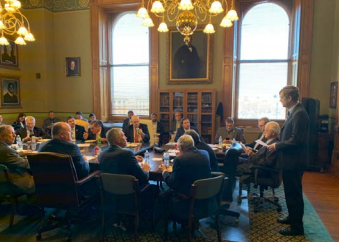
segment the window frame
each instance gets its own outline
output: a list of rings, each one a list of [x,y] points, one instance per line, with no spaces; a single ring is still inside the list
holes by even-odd
[[[246,1],[246,4],[243,4],[240,10],[239,18],[237,27],[236,46],[235,50],[237,58],[234,63],[235,63],[235,68],[234,79],[235,89],[233,93],[234,97],[233,108],[234,119],[238,126],[247,126],[252,125],[257,122],[260,117],[257,119],[240,119],[238,115],[238,110],[239,106],[238,101],[240,90],[240,64],[245,63],[287,63],[288,66],[287,71],[287,85],[290,85],[292,82],[292,54],[293,44],[292,33],[293,29],[292,20],[292,6],[287,6],[286,2],[276,1],[265,1],[261,0],[259,1],[251,1],[253,2]],[[240,60],[241,52],[241,43],[242,33],[241,29],[243,20],[247,13],[254,7],[264,3],[273,3],[283,8],[288,16],[290,28],[289,26],[288,47],[288,52],[287,59],[283,60],[268,59],[248,60]],[[283,119],[278,119],[277,122],[283,122]]]

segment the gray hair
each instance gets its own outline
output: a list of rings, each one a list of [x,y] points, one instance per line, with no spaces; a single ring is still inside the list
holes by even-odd
[[[108,131],[107,130],[106,136],[108,144],[109,145],[116,144],[116,139],[119,138],[120,138],[121,130],[122,132],[121,128],[113,128]]]
[[[27,122],[29,120],[33,120],[35,124],[35,122],[36,122],[34,117],[32,116],[28,116],[25,118],[25,122]]]
[[[14,128],[10,125],[0,125],[0,139],[1,141],[5,140],[5,137],[8,136],[8,135],[10,128]]]
[[[280,133],[280,129],[281,131],[279,124],[277,122],[271,121],[269,122],[265,125],[269,127],[270,128],[268,129],[274,131],[278,136]]]
[[[199,142],[200,142],[200,138],[198,134],[195,130],[191,129],[187,131],[186,130],[185,134],[190,135],[192,137],[195,144]]]
[[[195,143],[194,145],[194,141],[192,137],[192,136],[185,134],[183,135],[179,138],[177,142],[178,144],[178,146],[185,148],[183,149],[188,149],[194,147]]]

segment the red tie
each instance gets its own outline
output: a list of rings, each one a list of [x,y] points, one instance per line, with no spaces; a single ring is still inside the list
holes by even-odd
[[[135,132],[134,141],[135,143],[139,142],[139,141],[138,135],[135,129],[134,134]]]

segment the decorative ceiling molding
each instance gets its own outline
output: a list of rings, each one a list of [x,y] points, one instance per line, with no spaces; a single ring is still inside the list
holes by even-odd
[[[89,0],[22,0],[22,7],[25,9],[34,9],[43,8],[47,9],[52,12],[62,12],[80,10],[89,10]]]

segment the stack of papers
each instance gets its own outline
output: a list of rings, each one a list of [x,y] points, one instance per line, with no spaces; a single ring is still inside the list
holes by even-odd
[[[139,146],[140,143],[129,143],[129,145],[128,143],[126,147],[129,148],[133,148]]]
[[[175,157],[173,156],[177,156],[178,150],[172,149],[170,149],[166,152],[168,152],[170,156]]]
[[[84,147],[88,147],[91,145],[88,143],[79,143],[81,144],[77,144],[79,148]]]

